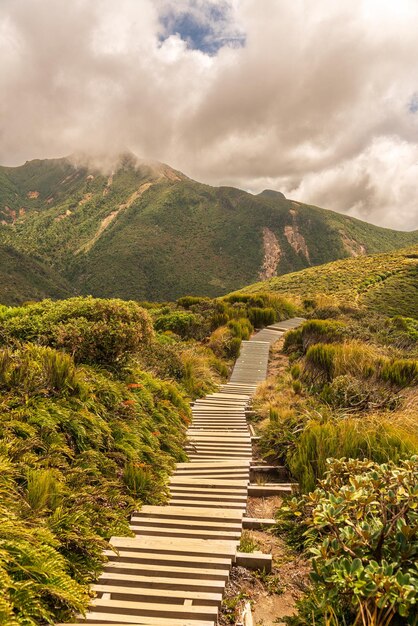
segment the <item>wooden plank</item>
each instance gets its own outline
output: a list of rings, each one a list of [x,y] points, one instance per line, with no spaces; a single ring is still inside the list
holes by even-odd
[[[226,557],[222,558],[205,555],[195,556],[197,555],[188,555],[185,559],[185,553],[172,555],[155,552],[144,553],[144,552],[119,549],[117,553],[111,550],[106,550],[102,553],[111,561],[118,561],[138,563],[151,563],[155,565],[178,565],[194,567],[200,566],[209,569],[229,569],[230,565],[230,558]]]
[[[132,626],[214,626],[214,620],[191,620],[156,617],[154,616],[142,616],[122,615],[108,614],[97,611],[92,611],[87,614],[85,619],[80,621],[83,623],[92,623],[97,625],[95,626],[107,626],[110,624],[122,624]],[[68,626],[68,624],[66,625],[62,624],[61,626]]]
[[[151,577],[138,574],[114,572],[104,572],[100,577],[99,583],[102,584],[130,586],[134,588],[157,589],[196,591],[216,592],[223,591],[225,584],[224,580],[197,578],[192,579],[188,578],[170,577],[163,576]]]
[[[101,610],[107,613],[114,613],[118,615],[129,615],[132,620],[132,616],[150,616],[189,619],[216,619],[218,612],[217,607],[211,606],[185,606],[181,604],[174,605],[162,603],[153,603],[104,599],[97,598],[92,601],[91,605],[96,613]]]
[[[125,562],[109,562],[105,564],[105,572],[124,573],[129,573],[137,575],[144,575],[145,573],[150,577],[167,577],[197,579],[227,580],[229,575],[229,569],[221,570],[212,569],[197,567],[186,567],[178,565],[168,565],[157,568],[151,564],[137,564]]]
[[[170,598],[183,600],[190,598],[196,606],[203,601],[206,605],[217,606],[221,603],[222,597],[221,593],[199,591],[181,590],[143,589],[135,587],[130,587],[114,585],[98,584],[92,585],[92,589],[96,594],[107,593],[111,594],[111,599],[124,599],[128,600],[135,597],[144,601],[148,601],[153,602],[155,598]]]

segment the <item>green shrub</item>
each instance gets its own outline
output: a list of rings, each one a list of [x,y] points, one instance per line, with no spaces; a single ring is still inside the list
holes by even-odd
[[[277,316],[275,310],[271,307],[267,307],[263,308],[259,307],[251,307],[248,312],[249,319],[251,323],[254,328],[261,328],[272,324],[277,321]]]
[[[382,626],[405,624],[416,625],[418,594],[418,533],[418,491],[416,481],[418,470],[418,457],[410,460],[380,465],[366,460],[330,460],[327,465],[327,472],[316,490],[303,500],[312,512],[305,522],[305,536],[311,547],[313,571],[311,575],[313,587],[309,595],[299,602],[299,615],[286,622],[295,626],[306,626],[314,622],[320,626],[345,624],[349,625]],[[300,524],[300,517],[295,517],[295,523]]]
[[[13,313],[13,315],[0,321],[0,337],[4,344],[10,345],[16,342],[31,342],[64,350],[72,355],[77,362],[102,364],[106,366],[114,366],[126,361],[129,356],[137,351],[142,343],[149,341],[152,335],[151,319],[146,311],[133,302],[76,297],[66,300],[54,302],[48,300],[17,309]]]
[[[0,623],[34,625],[66,620],[86,606],[88,585],[101,569],[106,541],[111,535],[128,533],[128,517],[139,500],[152,503],[165,498],[165,478],[177,461],[185,461],[187,457],[183,449],[190,410],[178,386],[159,380],[131,365],[124,368],[125,381],[118,380],[104,369],[97,370],[90,366],[76,366],[71,356],[46,347],[29,344],[14,350],[10,348],[0,351],[2,406],[0,425]]]
[[[342,341],[346,333],[347,328],[344,323],[337,321],[321,320],[315,319],[304,322],[298,329],[287,332],[285,336],[284,347],[284,352],[288,354],[292,352],[299,352],[304,355],[311,345],[322,343],[332,343]]]
[[[237,337],[243,340],[248,340],[253,332],[253,327],[251,323],[248,319],[244,318],[240,318],[238,319],[230,320],[227,325],[228,329],[230,330],[233,337]]]
[[[170,331],[178,335],[184,339],[188,339],[192,338],[196,339],[200,339],[204,337],[207,331],[206,326],[205,328],[203,317],[194,313],[178,311],[174,311],[159,317],[155,321],[154,326],[155,330],[161,332]]]
[[[395,409],[399,402],[399,397],[395,395],[389,390],[379,387],[374,380],[370,381],[357,378],[349,374],[337,376],[330,384],[325,385],[321,394],[321,399],[335,407],[352,409],[358,411],[381,408],[392,410]]]
[[[360,459],[367,458],[378,462],[397,461],[403,458],[407,458],[418,453],[418,435],[415,429],[411,431],[410,425],[388,419],[373,420],[365,418],[361,420],[354,418],[341,419],[312,420],[307,423],[303,431],[294,443],[293,447],[287,455],[287,461],[292,474],[299,483],[302,492],[308,492],[315,488],[318,479],[322,478],[326,470],[328,458],[345,458]]]
[[[186,309],[190,309],[192,306],[199,305],[201,304],[210,302],[209,298],[203,297],[189,296],[185,296],[180,298],[177,300],[177,305],[181,307]]]
[[[322,384],[325,382],[329,382],[335,377],[342,375],[348,374],[361,379],[370,379],[379,369],[383,361],[381,356],[371,347],[361,342],[355,341],[350,341],[343,344],[317,344],[308,348],[305,358],[304,378],[309,382]]]
[[[287,465],[287,457],[295,447],[306,422],[306,417],[293,410],[288,410],[280,411],[277,409],[270,407],[269,412],[269,422],[267,428],[264,429],[259,443],[263,458],[270,462]]]
[[[408,386],[413,385],[418,383],[418,361],[409,359],[398,359],[384,363],[381,372],[382,379],[401,388]]]
[[[334,378],[335,365],[336,347],[329,344],[317,344],[310,347],[309,348],[306,355],[305,364],[304,377],[313,382],[315,382],[318,378],[321,380],[330,381]]]
[[[234,359],[238,358],[240,351],[241,343],[241,339],[238,337],[232,337],[229,342],[228,344],[227,351],[227,356],[232,359]]]

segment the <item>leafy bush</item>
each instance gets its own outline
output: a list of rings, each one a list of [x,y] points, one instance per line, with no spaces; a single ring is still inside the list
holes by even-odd
[[[190,296],[186,296],[179,298],[177,301],[177,305],[185,309],[190,309],[190,307],[204,303],[210,302],[211,301],[207,298],[203,297]]]
[[[238,319],[230,320],[227,325],[228,329],[230,330],[233,337],[237,337],[243,340],[248,340],[253,332],[253,327],[251,323],[248,319],[244,318],[240,318]]]
[[[159,317],[155,321],[154,326],[155,330],[161,332],[170,331],[178,335],[184,339],[188,339],[192,338],[196,339],[200,339],[205,336],[206,330],[203,323],[204,321],[202,316],[189,312],[174,311],[170,313]]]
[[[392,624],[416,625],[418,596],[418,487],[416,481],[418,470],[418,456],[410,460],[380,465],[369,460],[328,460],[326,475],[314,492],[304,497],[302,505],[312,512],[305,522],[305,538],[311,547],[313,571],[311,575],[313,587],[309,595],[299,603],[299,616],[287,619],[287,623],[296,626],[341,624],[371,626],[388,626]],[[300,508],[293,504],[290,508],[296,512],[295,523],[300,526]],[[289,506],[285,514],[289,518]]]
[[[78,297],[56,302],[46,300],[42,302],[11,310],[13,314],[0,321],[0,338],[3,344],[9,345],[18,342],[31,342],[64,350],[72,355],[76,362],[101,364],[112,367],[125,361],[129,356],[137,351],[142,343],[149,341],[152,335],[152,326],[149,314],[135,303],[118,300],[107,300]]]
[[[106,541],[112,534],[127,534],[129,513],[142,502],[160,502],[164,499],[166,478],[176,461],[187,460],[183,449],[190,408],[176,385],[161,381],[131,365],[124,368],[125,381],[117,380],[103,368],[99,371],[89,366],[77,366],[71,356],[46,347],[29,344],[20,348],[0,350],[0,389],[2,393],[0,429],[0,623],[32,625],[68,619],[86,606],[88,585],[101,568]]]

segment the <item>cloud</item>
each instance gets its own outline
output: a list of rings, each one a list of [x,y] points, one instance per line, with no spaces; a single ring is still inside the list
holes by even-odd
[[[418,228],[417,192],[418,136],[416,59],[418,50],[415,25],[418,17],[418,4],[413,0],[357,0],[342,4],[331,0],[293,0],[212,0],[94,0],[0,0],[0,163],[17,164],[31,158],[42,158],[80,152],[109,155],[128,148],[143,157],[162,160],[203,182],[235,185],[256,192],[266,187],[279,189],[298,200],[314,203],[384,225],[407,229]]]

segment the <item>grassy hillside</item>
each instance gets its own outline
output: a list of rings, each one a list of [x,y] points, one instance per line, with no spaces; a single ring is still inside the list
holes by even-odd
[[[234,188],[216,188],[198,183],[163,164],[138,162],[133,155],[124,155],[114,173],[107,176],[92,168],[76,166],[66,159],[31,161],[18,168],[0,168],[0,241],[22,253],[40,257],[79,293],[98,296],[156,300],[174,299],[187,293],[199,295],[217,296],[258,280],[346,257],[388,251],[418,242],[418,233],[399,232],[380,228],[333,212],[291,201],[278,192],[266,191],[256,196]],[[22,285],[20,300],[26,300],[28,295]]]
[[[383,254],[337,261],[324,265],[289,274],[243,288],[242,293],[255,293],[259,291],[298,295],[304,298],[315,298],[320,294],[325,294],[343,302],[363,305],[367,308],[391,315],[401,315],[418,318],[418,246],[387,254]]]
[[[0,302],[9,305],[18,304],[25,300],[40,300],[46,297],[61,298],[73,293],[69,282],[46,264],[8,246],[0,245]]]

